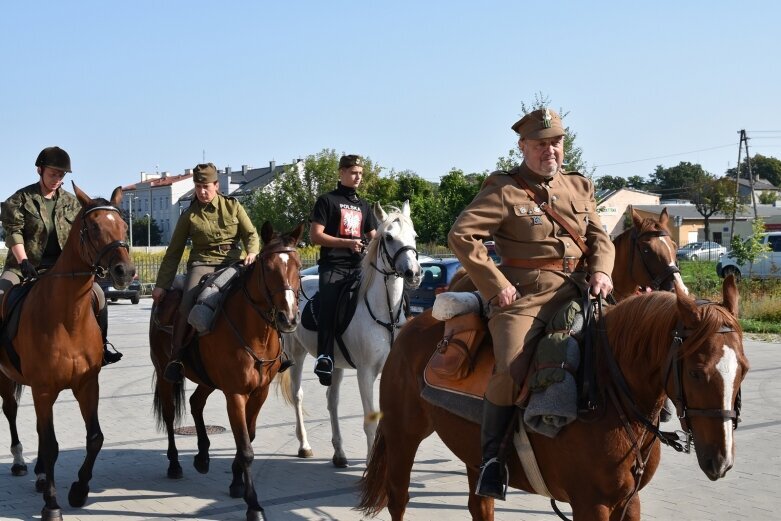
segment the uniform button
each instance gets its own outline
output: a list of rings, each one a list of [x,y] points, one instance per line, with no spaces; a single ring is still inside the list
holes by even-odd
[[[555,202],[558,198],[556,195],[553,195],[551,198],[551,200]]]
[[[570,243],[565,243],[565,247],[570,247]]]

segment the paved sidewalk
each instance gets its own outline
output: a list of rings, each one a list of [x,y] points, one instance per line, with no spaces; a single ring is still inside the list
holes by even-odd
[[[244,500],[229,498],[230,464],[235,450],[221,393],[212,394],[205,415],[208,424],[229,428],[225,433],[211,436],[211,473],[199,475],[191,465],[196,448],[195,436],[177,436],[185,477],[175,481],[166,478],[166,437],[156,430],[152,412],[151,363],[148,356],[147,327],[151,301],[145,298],[138,306],[123,302],[110,306],[111,340],[126,355],[121,362],[102,370],[100,414],[105,443],[97,461],[88,504],[80,510],[67,505],[67,490],[83,460],[85,430],[76,404],[69,391],[62,393],[55,409],[55,426],[61,450],[56,471],[60,502],[66,520],[211,520],[244,519]],[[781,499],[778,492],[781,473],[781,345],[747,341],[746,346],[752,369],[744,386],[743,423],[737,433],[737,461],[725,479],[711,483],[699,469],[694,455],[684,456],[665,449],[661,466],[651,484],[641,492],[643,519],[730,520],[775,520],[781,515]],[[307,366],[304,385],[308,434],[316,456],[308,460],[298,459],[293,412],[273,391],[260,414],[254,470],[258,493],[269,520],[358,520],[363,518],[351,508],[356,504],[356,482],[363,472],[366,447],[362,426],[362,415],[354,373],[346,373],[340,408],[345,449],[351,464],[347,469],[334,469],[330,462],[332,451],[324,391]],[[461,464],[434,435],[422,444],[413,472],[407,520],[468,520],[466,477]],[[27,389],[22,398],[18,422],[30,474],[19,478],[10,476],[10,437],[4,417],[0,418],[0,520],[40,519],[43,498],[34,492],[32,468],[37,440],[31,394]],[[496,520],[555,520],[547,499],[514,491],[505,503],[498,505]],[[385,510],[376,519],[391,519]],[[188,415],[185,425],[193,424]]]

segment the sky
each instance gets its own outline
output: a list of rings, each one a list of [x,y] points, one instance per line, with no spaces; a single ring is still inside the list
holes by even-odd
[[[221,168],[285,163],[327,149],[368,156],[388,172],[410,170],[434,182],[454,167],[473,173],[493,170],[498,158],[517,145],[510,127],[540,92],[568,113],[565,119],[595,176],[650,176],[656,165],[673,166],[682,161],[694,162],[717,176],[737,163],[739,129],[747,129],[751,153],[781,157],[781,70],[779,66],[781,5],[773,1],[540,2],[447,0],[375,2],[323,1],[260,2],[187,0],[115,2],[74,0],[70,2],[14,2],[4,5],[0,25],[0,152],[3,164],[0,200],[38,179],[33,162],[41,149],[55,144],[70,152],[74,172],[67,177],[92,195],[108,196],[114,187],[140,181],[140,171],[181,173],[206,159]]]

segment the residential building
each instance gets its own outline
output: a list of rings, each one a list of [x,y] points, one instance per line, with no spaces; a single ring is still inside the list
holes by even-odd
[[[628,207],[634,205],[658,205],[661,197],[657,194],[631,188],[622,188],[617,190],[601,190],[596,193],[597,208],[603,227],[611,237],[615,237],[624,231],[624,224],[626,212]]]

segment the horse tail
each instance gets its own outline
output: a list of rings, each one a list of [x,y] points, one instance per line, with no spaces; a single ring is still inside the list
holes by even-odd
[[[374,440],[367,467],[359,483],[361,491],[360,503],[357,508],[369,517],[374,517],[387,506],[389,500],[386,474],[388,470],[388,452],[381,421]]]
[[[179,382],[172,385],[173,413],[174,413],[173,422],[173,428],[178,427],[186,411],[185,393],[184,382]],[[154,389],[153,406],[156,424],[156,428],[161,432],[167,430],[167,425],[164,417],[163,408],[163,400],[160,393],[160,387],[157,383],[157,371],[153,375],[153,383]]]
[[[286,370],[276,379],[277,393],[281,395],[285,403],[291,406],[291,407],[295,405],[292,393],[291,386],[291,375],[289,370]]]

